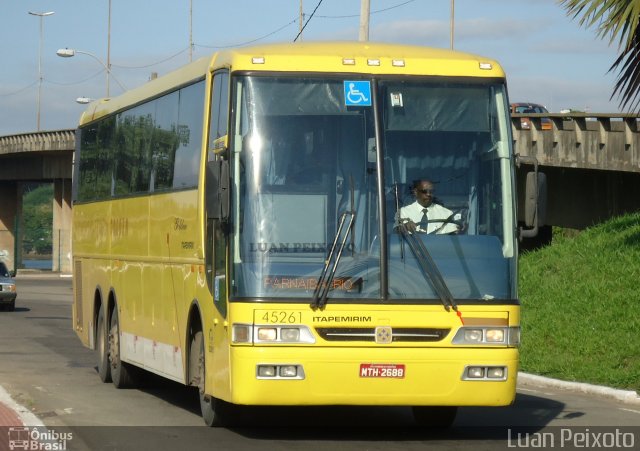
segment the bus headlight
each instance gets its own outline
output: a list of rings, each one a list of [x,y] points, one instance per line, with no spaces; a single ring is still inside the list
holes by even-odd
[[[260,378],[272,378],[277,376],[277,367],[273,365],[259,365],[257,368],[257,376]]]
[[[507,367],[503,366],[467,366],[464,370],[461,379],[467,381],[507,381]]]
[[[464,332],[464,341],[470,343],[482,343],[483,333],[482,329],[465,329]]]
[[[520,344],[520,328],[518,327],[513,327],[509,328],[509,344],[515,346],[519,346]]]
[[[279,380],[287,379],[290,380],[305,380],[305,373],[302,365],[292,363],[278,364],[267,364],[261,363],[256,366],[256,379]]]
[[[308,327],[303,325],[289,325],[285,326],[269,325],[252,325],[248,324],[234,323],[232,326],[232,343],[237,344],[247,343],[248,344],[311,344],[315,343],[315,338]]]
[[[233,324],[232,329],[232,343],[251,343],[252,339],[252,326],[248,324]]]
[[[520,342],[520,327],[460,327],[451,342],[455,345],[497,345],[518,346]]]
[[[272,325],[255,325],[254,327],[256,331],[254,339],[254,344],[268,343],[279,344],[293,344],[298,343],[311,344],[315,343],[315,338],[307,326],[301,325],[274,326]]]
[[[292,328],[286,327],[288,328],[282,328],[281,331],[281,339],[282,341],[291,342],[296,342],[300,341],[300,329],[298,328]]]
[[[275,341],[277,338],[277,330],[278,329],[269,327],[270,328],[267,328],[261,327],[257,329],[257,340],[260,341]]]
[[[506,368],[504,367],[490,367],[488,368],[487,369],[487,378],[490,379],[503,379],[505,376],[506,372]]]
[[[497,343],[504,343],[505,339],[505,330],[503,329],[487,329],[485,334],[487,343],[488,342]]]
[[[485,368],[483,367],[468,367],[466,372],[467,378],[472,379],[479,379],[484,378],[485,372]]]
[[[298,373],[298,367],[295,365],[284,365],[279,367],[279,373],[280,377],[285,377],[289,378],[293,377],[297,377]]]

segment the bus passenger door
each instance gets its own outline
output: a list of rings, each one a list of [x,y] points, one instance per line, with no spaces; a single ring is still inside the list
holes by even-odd
[[[205,329],[203,332],[206,344],[207,359],[206,363],[207,379],[214,384],[209,386],[207,391],[217,397],[223,397],[229,386],[229,374],[228,370],[229,360],[228,308],[226,266],[226,237],[223,231],[223,226],[219,220],[208,218],[207,223],[207,237],[206,262],[207,284],[215,307],[212,311],[212,318],[206,319],[203,325]],[[211,379],[215,374],[215,380]]]
[[[228,398],[230,393],[229,364],[229,346],[227,280],[227,236],[225,232],[226,220],[213,212],[207,210],[206,219],[206,260],[207,282],[214,306],[213,317],[209,323],[205,323],[203,332],[206,344],[207,363],[207,383],[213,384],[207,386],[207,392],[218,398]],[[219,163],[225,146],[227,133],[228,111],[229,74],[226,70],[214,73],[211,99],[207,165]],[[213,178],[206,176],[206,193],[213,189],[218,192],[219,186],[211,187],[211,183],[217,185],[221,182],[218,176]]]

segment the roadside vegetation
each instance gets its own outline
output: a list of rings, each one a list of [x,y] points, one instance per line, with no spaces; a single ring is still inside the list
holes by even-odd
[[[554,229],[553,244],[541,249],[523,253],[520,258],[520,293],[522,305],[522,319],[521,371],[571,381],[584,382],[631,390],[640,391],[640,212],[618,217],[578,233],[567,233],[560,229]]]
[[[50,255],[52,251],[52,227],[53,207],[52,203],[53,197],[53,184],[36,184],[27,186],[23,199],[23,232],[22,236],[23,250],[24,254]]]

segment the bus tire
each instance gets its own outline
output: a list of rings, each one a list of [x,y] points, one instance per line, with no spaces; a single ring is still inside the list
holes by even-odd
[[[112,382],[117,389],[134,387],[137,384],[136,371],[138,369],[120,360],[120,339],[117,306],[113,311],[111,318],[109,336],[109,359]]]
[[[418,425],[424,428],[439,429],[446,429],[452,426],[455,419],[458,407],[454,406],[416,406],[412,407],[414,420]]]
[[[210,427],[218,427],[223,426],[228,418],[228,412],[225,412],[229,405],[223,401],[205,394],[205,384],[206,374],[205,359],[203,335],[202,331],[197,331],[194,335],[191,342],[190,357],[190,368],[195,371],[192,375],[192,383],[197,386],[202,417],[206,425]]]
[[[104,308],[102,304],[100,306],[96,322],[96,347],[97,369],[98,374],[102,382],[111,382],[111,375],[109,361],[108,345],[106,324],[105,323]]]

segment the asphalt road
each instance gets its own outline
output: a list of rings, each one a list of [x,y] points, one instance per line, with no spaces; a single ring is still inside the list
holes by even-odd
[[[203,426],[196,394],[194,390],[149,374],[147,383],[140,389],[118,390],[111,384],[101,383],[96,372],[93,352],[83,347],[71,327],[72,282],[69,278],[24,276],[18,278],[18,296],[15,312],[0,311],[0,385],[20,404],[32,411],[51,431],[72,433],[73,439],[65,443],[66,449],[112,450],[119,449],[143,450],[148,449],[284,450],[301,449],[371,450],[456,449],[492,450],[519,447],[535,447],[536,439],[554,440],[553,446],[570,449],[577,437],[600,441],[605,438],[633,440],[633,448],[640,449],[640,407],[624,405],[614,401],[571,392],[532,387],[520,387],[514,406],[506,408],[461,408],[452,429],[443,433],[422,430],[414,426],[410,410],[402,407],[253,408],[245,412],[250,421],[247,426],[233,429],[211,429]]]

